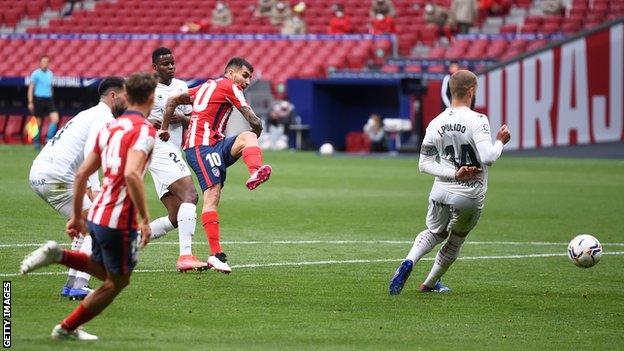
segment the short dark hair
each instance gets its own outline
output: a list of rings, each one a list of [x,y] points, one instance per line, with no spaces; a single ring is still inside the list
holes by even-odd
[[[145,72],[139,72],[133,74],[126,79],[125,86],[129,104],[136,104],[140,105],[145,104],[148,100],[150,95],[153,94],[158,82],[156,77],[154,74]]]
[[[98,94],[101,96],[108,94],[112,90],[119,90],[123,89],[124,83],[124,78],[115,76],[109,76],[101,81],[98,87]]]
[[[152,52],[152,62],[153,64],[157,63],[158,60],[160,56],[168,55],[172,55],[172,54],[171,50],[165,47],[159,47]]]
[[[248,68],[252,74],[254,70],[252,65],[248,61],[243,58],[239,57],[234,57],[230,59],[225,68],[225,72],[226,71],[230,68],[234,67],[239,69],[243,67],[244,66]]]
[[[44,59],[45,58],[50,59],[50,58],[47,54],[43,54],[40,56],[40,60]]]
[[[467,70],[459,70],[450,77],[449,83],[451,94],[453,99],[457,98],[462,99],[466,97],[469,89],[475,87],[477,84],[477,79],[476,75],[472,72]]]

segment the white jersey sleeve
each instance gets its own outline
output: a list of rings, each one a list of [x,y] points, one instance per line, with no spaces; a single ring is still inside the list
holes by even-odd
[[[100,131],[108,126],[114,119],[111,114],[104,117],[94,119],[89,129],[89,133],[83,150],[84,159],[86,159],[89,153],[93,151],[98,135]],[[101,187],[98,170],[89,176],[88,181],[88,185],[91,189],[91,191],[100,191]]]
[[[503,149],[503,145],[501,141],[497,140],[492,144],[492,139],[489,121],[485,115],[481,115],[472,123],[473,133],[473,138],[481,163],[488,165],[492,164],[501,156]]]
[[[155,92],[155,100],[150,113],[148,120],[153,123],[157,122],[162,124],[166,104],[169,98],[178,94],[188,92],[188,87],[185,81],[173,78],[171,83],[167,85],[160,83],[157,86]],[[168,142],[180,148],[182,143],[183,125],[179,123],[169,125],[170,139]],[[174,112],[185,115],[190,115],[192,112],[192,105],[179,105]]]
[[[435,123],[432,123],[427,129],[421,147],[419,162],[419,171],[436,177],[454,179],[456,170],[447,164],[442,164],[440,154],[437,146],[441,144],[435,141],[435,131],[434,129]]]

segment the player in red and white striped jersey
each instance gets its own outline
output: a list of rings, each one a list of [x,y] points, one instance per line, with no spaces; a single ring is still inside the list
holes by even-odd
[[[227,63],[223,77],[208,81],[186,92],[169,98],[161,127],[158,132],[161,139],[166,141],[169,137],[169,123],[177,106],[183,104],[193,104],[193,110],[184,147],[188,162],[195,172],[203,192],[202,222],[211,250],[211,254],[208,259],[208,265],[220,272],[230,273],[231,269],[226,262],[226,257],[221,248],[219,238],[219,220],[217,209],[221,192],[226,176],[226,168],[236,162],[241,155],[251,175],[245,184],[251,191],[270,178],[272,168],[262,163],[262,153],[257,142],[262,130],[261,122],[247,102],[242,91],[249,86],[254,67],[244,59],[235,57]],[[224,134],[231,111],[235,106],[251,125],[251,131],[246,131],[227,139]]]
[[[83,199],[87,184],[87,178],[101,166],[104,173],[103,188],[94,201],[87,216],[89,232],[93,239],[91,256],[78,251],[64,250],[55,242],[50,241],[25,258],[20,271],[25,274],[52,263],[59,263],[78,270],[86,272],[103,281],[102,285],[88,296],[72,313],[53,329],[52,338],[60,339],[95,340],[96,336],[87,333],[79,327],[96,316],[109,305],[129,282],[130,276],[138,260],[138,245],[145,246],[149,241],[151,232],[143,182],[144,174],[154,146],[156,131],[146,119],[154,102],[154,92],[157,82],[154,75],[147,73],[132,74],[125,82],[128,105],[127,111],[99,133],[94,149],[86,158],[76,174],[74,184],[73,216],[67,224],[67,233],[72,236],[87,232],[82,212]],[[141,221],[137,226],[136,213],[141,216]],[[136,226],[141,230],[140,239]]]

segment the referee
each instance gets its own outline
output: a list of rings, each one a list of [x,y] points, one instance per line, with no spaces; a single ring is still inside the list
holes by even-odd
[[[41,128],[42,122],[45,117],[50,116],[51,122],[46,135],[46,142],[54,136],[56,132],[59,120],[59,116],[53,100],[52,84],[53,78],[53,74],[49,67],[49,56],[43,55],[40,60],[39,68],[34,71],[30,77],[30,82],[28,90],[28,109],[37,118],[39,128]],[[37,150],[40,146],[40,137],[38,132],[33,142]]]

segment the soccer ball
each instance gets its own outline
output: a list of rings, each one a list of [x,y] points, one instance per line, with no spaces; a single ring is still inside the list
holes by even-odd
[[[594,236],[587,234],[583,234],[577,236],[571,240],[568,246],[568,255],[571,261],[577,266],[583,268],[588,268],[593,266],[599,262],[602,254],[602,247],[599,241]]]
[[[333,145],[329,143],[326,143],[320,146],[319,153],[322,155],[329,155],[333,154],[334,150],[334,149]]]

